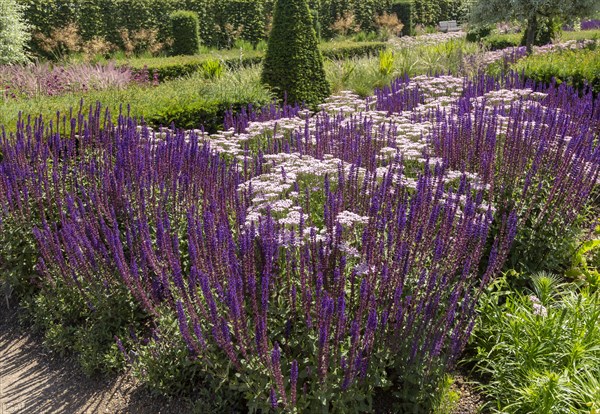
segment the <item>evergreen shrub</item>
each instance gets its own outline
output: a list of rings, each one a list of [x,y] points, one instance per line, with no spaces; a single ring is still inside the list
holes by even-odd
[[[193,55],[197,53],[200,45],[199,30],[199,19],[197,13],[189,11],[176,11],[169,16],[172,24],[172,39],[173,37],[172,52],[173,55]]]
[[[326,79],[321,52],[319,48],[310,13],[306,0],[278,0],[275,7],[274,20],[263,68],[262,78],[263,82],[271,87],[282,100],[287,95],[287,101],[291,103],[297,102],[309,105],[315,105],[323,101],[330,93],[330,87]]]

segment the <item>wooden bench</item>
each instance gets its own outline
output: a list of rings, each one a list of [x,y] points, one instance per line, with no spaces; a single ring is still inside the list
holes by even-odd
[[[460,31],[460,27],[458,27],[457,22],[458,21],[452,20],[450,21],[440,21],[439,23],[439,27],[440,31],[445,33],[448,32],[453,32]]]

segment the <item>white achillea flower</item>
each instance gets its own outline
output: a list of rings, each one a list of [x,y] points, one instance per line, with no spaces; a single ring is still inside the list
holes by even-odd
[[[349,227],[356,223],[360,223],[364,224],[369,222],[369,216],[361,216],[355,213],[346,210],[341,212],[337,216],[335,220],[343,226],[347,226]]]
[[[542,305],[538,303],[534,303],[533,306],[533,314],[536,315],[544,317],[548,316],[547,315],[547,308]]]
[[[534,304],[541,304],[541,302],[539,298],[538,297],[534,295],[531,295],[527,298]]]

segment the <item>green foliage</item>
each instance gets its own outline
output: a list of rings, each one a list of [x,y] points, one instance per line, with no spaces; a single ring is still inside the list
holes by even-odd
[[[262,53],[258,52],[245,52],[241,56],[239,51],[232,50],[215,53],[208,53],[191,56],[175,56],[159,58],[139,58],[128,60],[124,60],[121,64],[130,68],[137,73],[147,73],[152,74],[156,72],[160,81],[163,82],[187,76],[199,71],[202,72],[205,62],[218,60],[226,67],[232,69],[237,69],[249,67],[258,64],[262,61]]]
[[[231,107],[238,108],[251,104],[259,107],[271,103],[274,96],[260,83],[260,69],[256,67],[236,71],[226,71],[221,78],[211,80],[205,79],[202,73],[196,73],[188,77],[163,83],[155,87],[133,86],[123,90],[116,89],[80,94],[71,94],[53,97],[43,97],[25,100],[12,100],[0,105],[0,124],[5,125],[9,131],[14,128],[20,112],[34,115],[41,114],[50,117],[56,116],[56,112],[68,113],[70,108],[86,107],[100,101],[115,114],[130,105],[132,116],[141,117],[152,126],[166,126],[172,123],[181,128],[198,128],[203,126],[209,133],[221,128],[225,111]]]
[[[161,82],[189,75],[202,69],[206,61],[219,60],[228,68],[233,69],[243,68],[258,64],[263,61],[264,52],[258,50],[254,51],[224,50],[217,52],[209,52],[191,56],[177,56],[157,58],[137,58],[124,60],[119,63],[130,68],[137,73],[145,72],[150,74],[157,73]],[[323,56],[330,59],[347,59],[356,57],[376,55],[381,50],[385,49],[386,44],[382,42],[366,42],[337,41],[320,44],[319,47]]]
[[[90,375],[100,372],[109,372],[121,369],[124,365],[114,338],[116,336],[125,338],[132,332],[140,332],[148,316],[141,309],[128,290],[122,286],[101,287],[65,285],[59,277],[53,286],[46,285],[43,290],[24,303],[36,327],[43,333],[45,345],[59,354],[75,353],[78,361],[86,374]],[[93,293],[94,297],[86,296]]]
[[[201,70],[204,76],[208,79],[214,79],[222,77],[225,70],[224,66],[220,60],[212,59],[204,61],[201,67]]]
[[[380,51],[385,50],[387,45],[383,42],[378,42],[368,41],[364,42],[348,41],[338,41],[334,42],[328,42],[318,45],[324,58],[339,60],[344,60],[359,57],[377,56]]]
[[[517,47],[520,45],[521,37],[519,34],[515,34],[501,35],[493,34],[488,36],[483,39],[483,43],[490,51],[499,50],[511,47]]]
[[[28,220],[17,215],[12,215],[3,218],[0,228],[0,280],[3,284],[7,295],[14,293],[17,298],[24,298],[29,297],[38,291],[39,282],[39,278],[35,269],[37,262],[38,252],[35,239],[32,233],[32,223]]]
[[[446,374],[441,382],[439,389],[437,399],[433,413],[434,414],[447,414],[455,412],[458,407],[458,405],[460,398],[460,394],[456,390],[452,389],[454,383],[454,379],[450,375]]]
[[[400,21],[404,24],[402,31],[402,35],[412,35],[414,31],[413,14],[413,4],[412,0],[398,0],[393,2],[391,6],[391,11],[395,13]]]
[[[362,0],[360,1],[356,1],[354,5],[354,15],[360,30],[368,32],[376,31],[377,29],[375,22],[375,17],[388,11],[391,7],[390,0]]]
[[[379,72],[383,75],[388,76],[392,74],[394,70],[394,54],[390,49],[385,51],[380,51],[379,56]]]
[[[218,40],[218,46],[225,47],[231,47],[236,39],[242,39],[247,41],[256,46],[265,36],[265,21],[264,2],[259,0],[229,0],[215,2],[215,15]]]
[[[255,46],[266,38],[274,8],[274,0],[93,0],[16,0],[25,7],[25,16],[35,33],[31,43],[32,51],[39,56],[44,55],[37,33],[48,37],[53,30],[62,28],[75,23],[84,42],[100,37],[124,50],[126,43],[123,34],[132,34],[142,29],[158,31],[158,42],[164,43],[171,35],[171,23],[167,16],[178,10],[188,10],[197,13],[200,21],[199,36],[202,44],[213,47],[224,48],[231,48],[237,40],[245,40]],[[331,37],[330,26],[347,12],[355,16],[356,21],[363,30],[370,31],[374,30],[374,19],[377,15],[389,10],[391,0],[368,0],[359,2],[354,0],[308,0],[317,36]]]
[[[600,295],[587,289],[576,290],[573,285],[558,283],[557,278],[547,274],[539,274],[532,277],[532,291],[523,293],[507,291],[506,279],[499,279],[482,298],[478,312],[480,317],[472,339],[472,348],[476,355],[471,360],[484,381],[480,386],[490,399],[489,407],[504,413],[589,413],[598,403],[598,374],[600,370],[600,326],[597,322],[600,315]]]
[[[600,239],[594,239],[590,240],[587,240],[581,244],[572,257],[571,266],[566,272],[566,276],[575,280],[575,282],[596,291],[600,290]],[[598,229],[596,229],[596,235],[598,235]]]
[[[546,19],[538,19],[537,26],[538,24],[537,30],[534,37],[533,45],[537,46],[541,46],[549,44],[558,37],[561,32],[562,21],[555,19]],[[526,46],[529,31],[529,27],[527,27],[524,32],[521,41],[521,46]]]
[[[487,24],[511,20],[517,20],[526,25],[529,32],[534,32],[537,36],[528,36],[526,44],[530,51],[535,37],[542,36],[539,32],[546,30],[544,26],[557,21],[571,20],[578,17],[586,17],[600,10],[600,3],[596,0],[549,0],[545,1],[533,0],[517,0],[509,2],[502,0],[478,0],[473,7],[469,19],[472,24]]]
[[[173,40],[172,49],[172,54],[177,55],[193,55],[197,53],[200,45],[199,32],[199,21],[198,16],[195,12],[185,11],[176,11],[170,15],[170,18],[172,26],[172,32],[171,32]]]
[[[565,82],[579,90],[583,90],[586,84],[590,86],[596,94],[600,92],[600,55],[597,50],[583,49],[578,50],[568,50],[540,55],[532,55],[518,62],[514,67],[516,71],[524,73],[526,77],[539,82],[550,83],[553,79],[559,84]]]
[[[419,24],[427,26],[437,26],[440,21],[455,20],[463,22],[465,20],[467,15],[469,2],[465,0],[414,0],[413,11],[413,19],[415,24]]]
[[[321,53],[317,46],[317,41],[306,0],[278,0],[275,7],[274,21],[263,66],[262,80],[274,90],[280,99],[287,97],[287,101],[291,103],[297,102],[315,105],[324,100],[330,94],[330,87],[327,81],[323,67],[323,61]]]
[[[492,30],[492,26],[488,25],[480,25],[471,28],[467,31],[466,40],[470,42],[477,42],[490,35]]]
[[[201,359],[192,359],[182,338],[176,316],[170,310],[160,307],[157,312],[152,329],[152,337],[147,341],[130,340],[130,347],[122,357],[131,366],[133,375],[149,388],[161,394],[182,396],[191,395],[197,398],[196,410],[202,408],[207,412],[215,413],[239,411],[242,402],[240,396],[228,389],[227,384],[223,384],[219,378],[213,374],[215,367],[211,367],[203,363]],[[226,357],[223,357],[223,366],[218,367],[218,372],[226,375],[228,365]],[[210,351],[219,353],[216,349]]]
[[[23,63],[29,61],[26,51],[26,45],[30,38],[29,31],[29,27],[24,20],[24,8],[14,0],[2,0],[0,3],[0,65],[6,64]]]

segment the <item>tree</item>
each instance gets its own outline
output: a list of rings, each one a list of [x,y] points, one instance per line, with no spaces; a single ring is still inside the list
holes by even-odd
[[[313,106],[323,101],[330,93],[330,87],[327,81],[323,65],[323,59],[320,51],[306,0],[278,0],[275,6],[273,25],[263,66],[262,81],[273,88],[273,89],[281,99],[286,94],[289,103],[303,103]]]
[[[556,19],[567,20],[576,17],[585,17],[600,11],[600,0],[478,0],[471,11],[470,22],[477,24],[487,24],[510,20],[518,20],[526,24],[526,39],[527,52],[531,54],[534,40],[542,22],[550,22]]]
[[[0,0],[0,64],[26,63],[29,60],[26,53],[26,45],[30,38],[29,31],[29,27],[25,22],[23,16],[23,7],[14,0]]]

